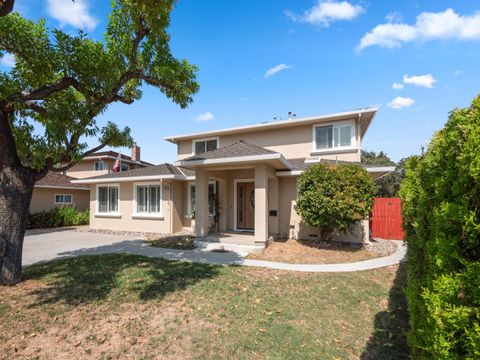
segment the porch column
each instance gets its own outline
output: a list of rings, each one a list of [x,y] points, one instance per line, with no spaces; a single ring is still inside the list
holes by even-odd
[[[267,166],[263,164],[255,166],[255,223],[254,236],[255,242],[265,243],[268,238],[268,205],[267,201],[268,197],[268,177]]]
[[[195,233],[197,237],[204,237],[208,235],[209,220],[208,209],[208,172],[200,169],[196,169],[195,176]]]

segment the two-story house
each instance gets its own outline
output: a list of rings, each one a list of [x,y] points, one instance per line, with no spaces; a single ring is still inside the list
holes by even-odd
[[[30,205],[30,213],[38,213],[44,211],[48,211],[55,207],[62,206],[71,206],[83,211],[89,208],[90,196],[90,186],[78,184],[73,184],[71,180],[86,178],[113,173],[113,167],[120,154],[112,151],[104,151],[98,152],[84,158],[68,170],[62,173],[49,171],[46,176],[35,184]],[[133,169],[151,166],[153,165],[140,159],[140,147],[135,144],[132,148],[132,156],[120,155],[120,171],[126,171]]]
[[[310,238],[318,236],[318,230],[304,224],[294,210],[297,192],[297,179],[305,169],[317,162],[361,162],[361,142],[377,111],[374,107],[355,111],[281,121],[169,137],[165,140],[177,145],[177,160],[172,164],[166,164],[73,181],[78,184],[90,185],[91,228],[164,233],[174,233],[184,230],[192,230],[200,239],[212,232],[223,234],[233,232],[249,232],[252,244],[264,244],[270,236],[286,238]],[[359,223],[354,234],[339,234],[338,240],[349,241],[368,241],[368,222]],[[365,167],[376,178],[389,172],[392,168]]]

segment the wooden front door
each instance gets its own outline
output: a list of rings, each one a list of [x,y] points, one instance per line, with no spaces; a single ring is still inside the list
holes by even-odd
[[[255,191],[255,187],[254,182],[237,182],[237,228],[244,230],[254,230],[254,213]]]

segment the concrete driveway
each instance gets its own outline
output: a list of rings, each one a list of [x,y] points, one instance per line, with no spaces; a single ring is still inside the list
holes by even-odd
[[[97,248],[120,243],[126,241],[134,241],[141,242],[133,237],[101,234],[86,232],[75,231],[71,229],[60,228],[58,229],[51,229],[33,230],[27,231],[24,240],[23,265],[30,265],[38,262],[51,260],[58,257],[67,256],[71,253],[76,251]]]

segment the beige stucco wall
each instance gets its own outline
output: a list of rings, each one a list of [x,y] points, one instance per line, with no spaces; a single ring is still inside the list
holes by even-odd
[[[335,151],[319,153],[315,152],[313,148],[313,124],[300,125],[289,127],[241,133],[230,135],[223,135],[219,137],[219,146],[221,147],[241,140],[253,144],[281,153],[288,159],[301,158],[320,155],[325,159],[329,159],[345,161],[360,161],[360,154],[359,150],[360,144],[360,139],[359,132],[355,130],[356,136],[356,149],[345,151]],[[185,140],[178,143],[178,159],[180,160],[192,155],[192,140]],[[352,119],[357,130],[357,121]]]
[[[170,189],[171,182],[164,182],[162,190],[162,219],[135,218],[133,214],[133,182],[120,183],[120,217],[109,217],[96,215],[96,185],[91,185],[90,198],[90,227],[96,229],[105,229],[131,231],[165,233],[172,233],[172,224],[173,220],[178,214],[178,210],[173,208],[170,199],[170,195],[175,194],[176,186],[171,194]]]
[[[302,222],[301,218],[296,212],[294,207],[296,202],[297,190],[296,185],[297,181],[297,177],[281,177],[279,180],[279,204],[279,237],[286,238],[311,240],[319,237],[319,230]],[[334,234],[332,240],[344,242],[367,242],[369,237],[368,228],[368,221],[358,223],[353,233],[342,233]]]
[[[102,171],[94,171],[94,165],[96,160],[83,160],[76,164],[71,168],[67,171],[66,175],[71,177],[80,179],[97,176],[108,174],[111,169],[112,171],[115,161],[111,159],[104,159],[106,166],[106,170]]]
[[[89,191],[81,190],[56,189],[46,188],[34,188],[31,201],[30,208],[30,212],[32,214],[44,211],[49,211],[55,207],[54,200],[55,194],[71,194],[73,197],[73,206],[80,210],[84,211],[89,208]]]

